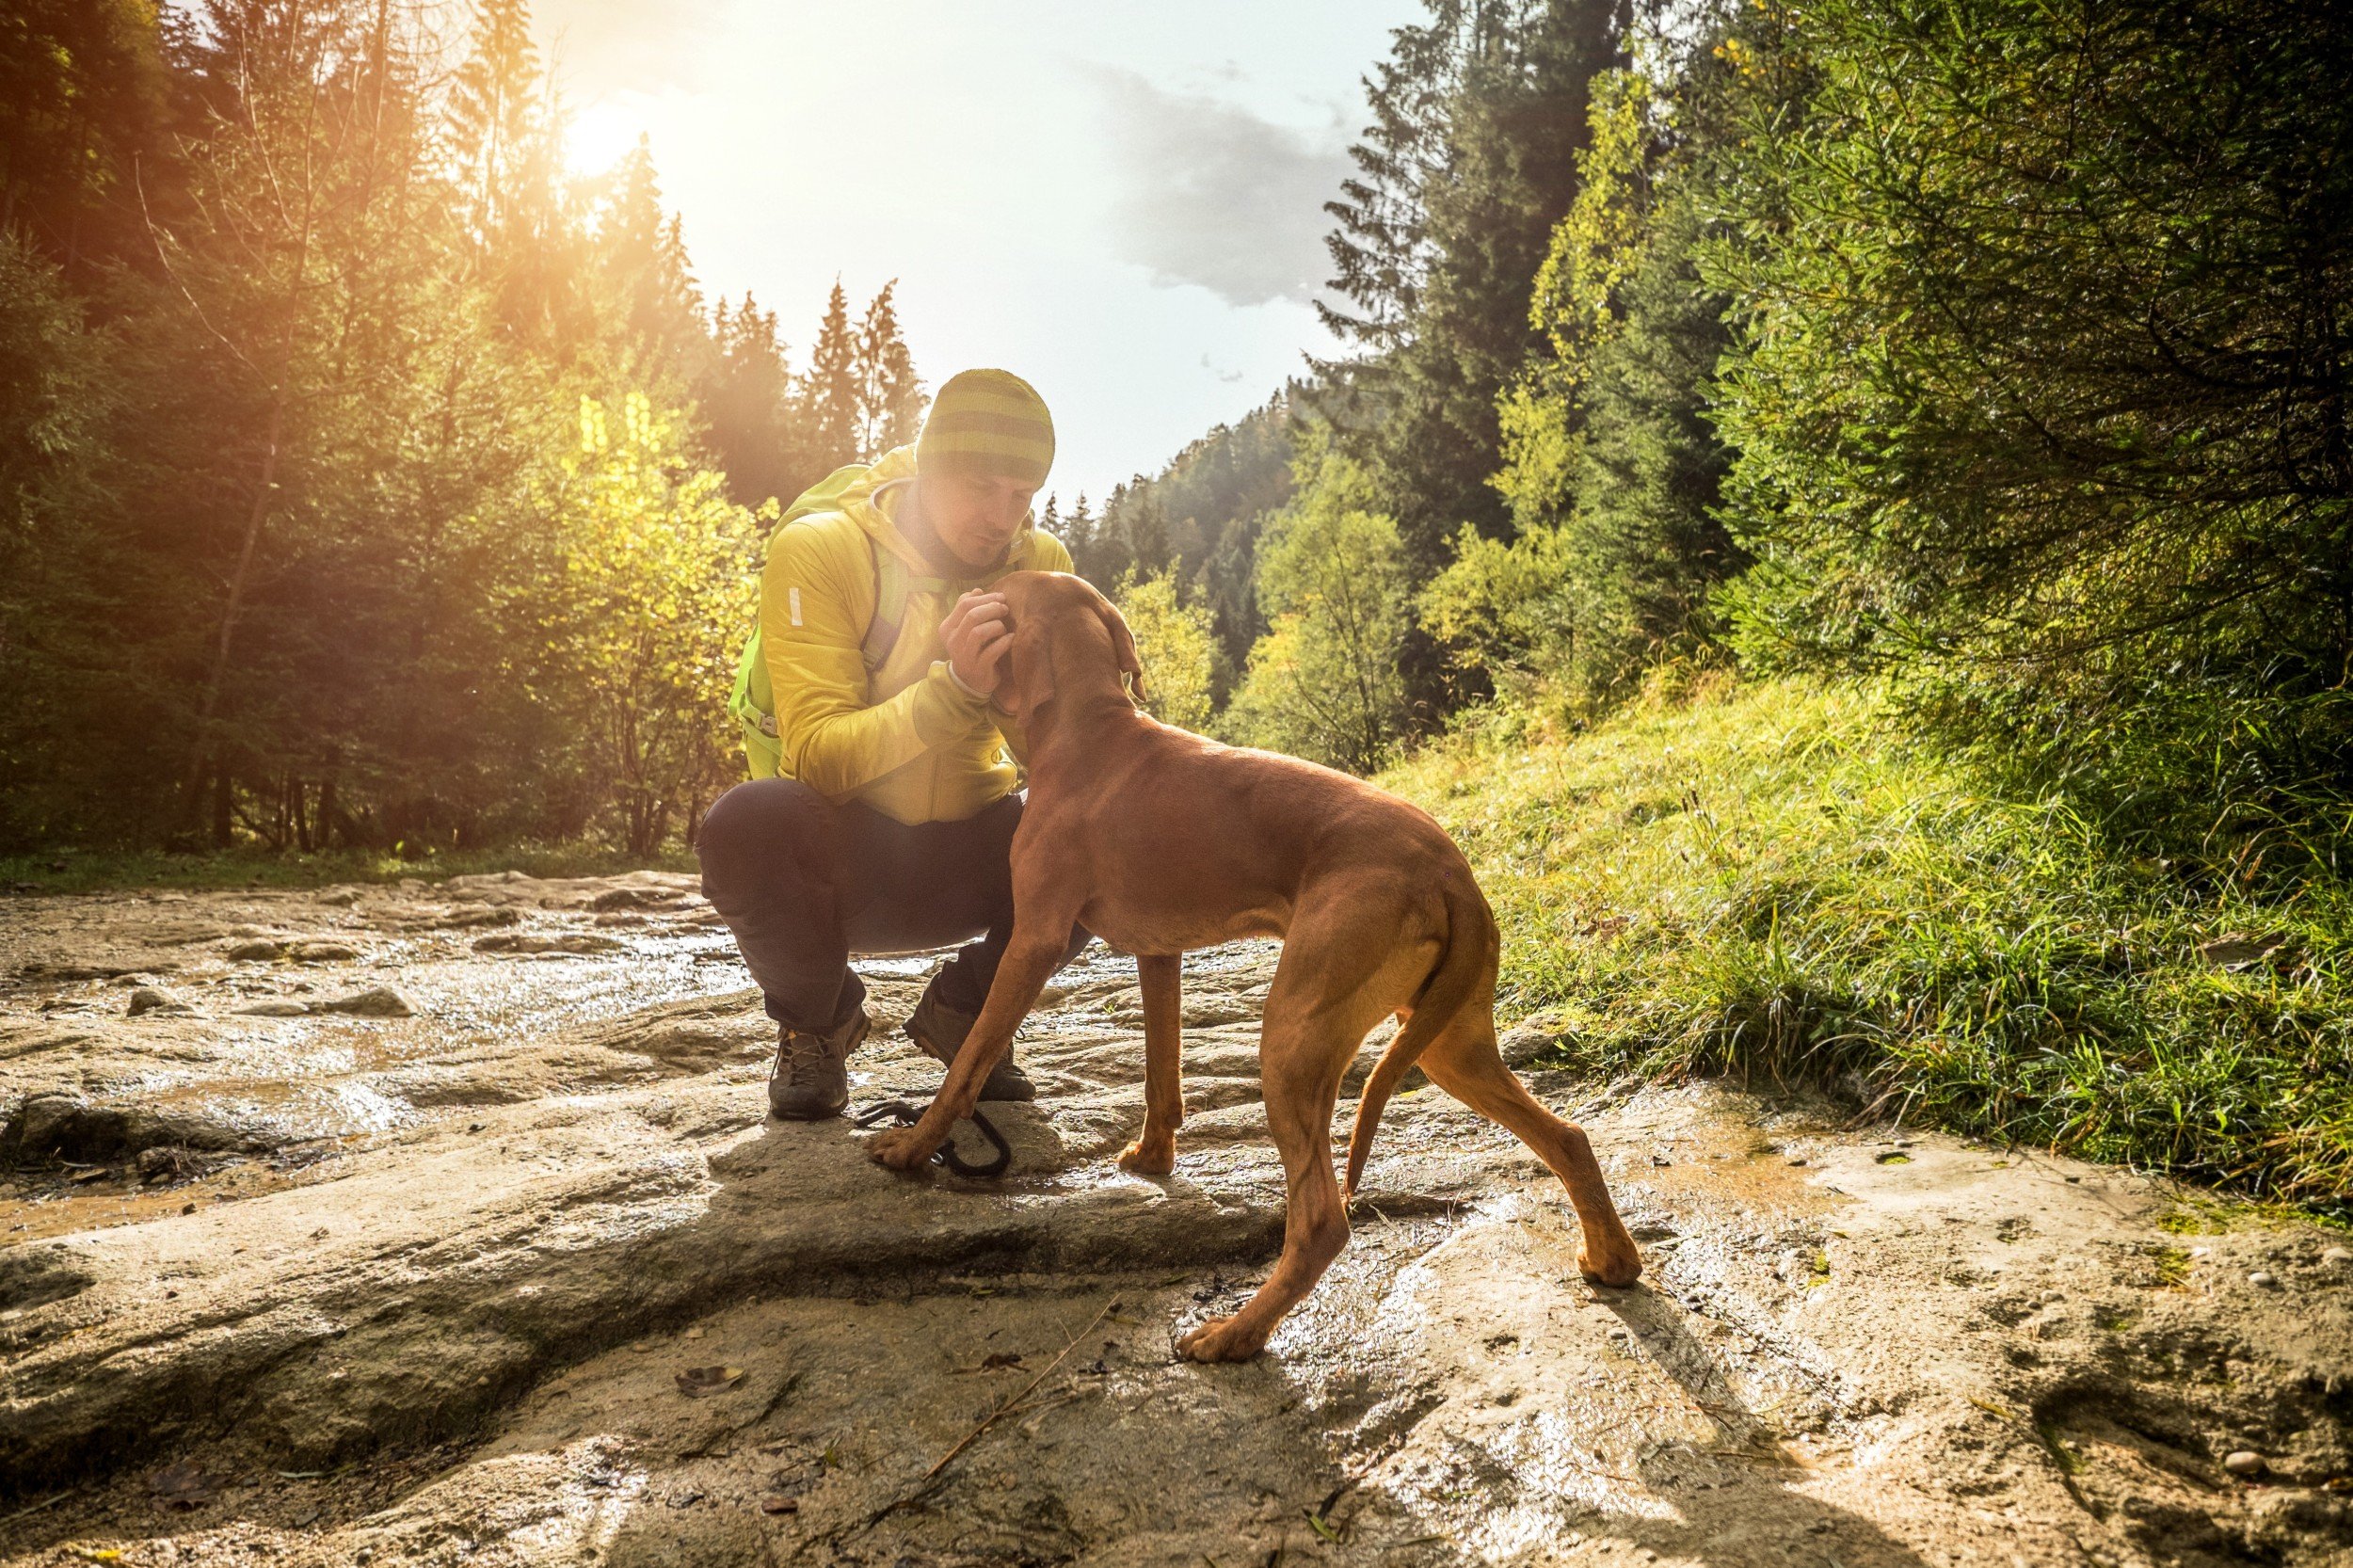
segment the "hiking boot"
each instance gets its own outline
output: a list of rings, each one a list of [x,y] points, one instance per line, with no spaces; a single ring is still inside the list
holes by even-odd
[[[944,1064],[952,1064],[977,1020],[977,1016],[960,1013],[937,1001],[935,990],[927,988],[915,1011],[904,1026],[907,1034],[926,1054]],[[978,1097],[984,1101],[1034,1101],[1036,1087],[1008,1053],[984,1080]]]
[[[867,1035],[869,1021],[862,1007],[848,1022],[823,1035],[780,1025],[778,1048],[768,1089],[772,1115],[781,1119],[813,1121],[840,1115],[848,1104],[847,1057]]]

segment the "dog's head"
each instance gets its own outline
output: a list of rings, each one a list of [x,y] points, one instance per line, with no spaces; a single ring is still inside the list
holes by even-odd
[[[1008,601],[1013,638],[1003,675],[1014,721],[1028,729],[1035,714],[1060,694],[1061,688],[1119,690],[1119,677],[1128,677],[1128,692],[1139,702],[1146,696],[1144,676],[1131,632],[1115,606],[1084,579],[1065,573],[1021,572],[1009,575],[993,585]]]

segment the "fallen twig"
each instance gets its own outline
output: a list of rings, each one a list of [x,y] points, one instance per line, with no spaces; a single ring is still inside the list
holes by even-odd
[[[1114,1297],[1076,1333],[1042,1371],[1026,1385],[999,1403],[980,1422],[929,1468],[911,1490],[870,1514],[856,1529],[869,1529],[892,1513],[918,1501],[926,1495],[944,1469],[998,1421],[1019,1406],[1058,1369],[1073,1349],[1085,1339],[1122,1303]]]
[[[927,1471],[918,1485],[927,1484],[1013,1406],[1020,1402],[1050,1377],[1080,1341],[1085,1338],[1121,1304],[1115,1299],[1109,1303],[1072,1337],[1040,1374],[1016,1395],[1000,1403]]]
[[[6,1523],[47,1509],[71,1495],[71,1489],[54,1494],[44,1499],[0,1517],[0,1523]]]

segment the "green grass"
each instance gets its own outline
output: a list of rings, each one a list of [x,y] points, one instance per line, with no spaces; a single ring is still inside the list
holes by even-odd
[[[1726,689],[1679,707],[1640,709],[1580,736],[1547,736],[1530,715],[1505,712],[1400,765],[1382,782],[1432,809],[1470,854],[1504,929],[1504,1015],[1544,1016],[1566,1064],[1665,1078],[1717,1074],[1833,1085],[1883,1115],[2177,1175],[2344,1218],[2353,1206],[2353,885],[2323,871],[2249,882],[2197,866],[2124,853],[2063,801],[2008,796],[1911,743],[1866,691],[1786,680]],[[2231,970],[2201,958],[2199,945],[2231,935],[2283,938],[2268,958]]]
[[[690,872],[696,869],[691,852],[669,850],[649,860],[600,846],[576,843],[437,853],[408,859],[387,852],[349,850],[317,854],[275,854],[259,850],[178,855],[152,851],[118,853],[66,851],[0,857],[0,889],[42,893],[80,893],[147,888],[198,890],[248,888],[305,888],[349,883],[387,883],[408,878],[432,879],[517,870],[535,876],[562,877],[609,874],[642,869]]]

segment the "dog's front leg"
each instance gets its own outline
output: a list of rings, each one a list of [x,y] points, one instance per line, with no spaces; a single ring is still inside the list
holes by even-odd
[[[1119,1167],[1133,1174],[1166,1176],[1173,1169],[1176,1133],[1183,1119],[1181,1086],[1181,955],[1140,955],[1137,959],[1145,1029],[1145,1122],[1139,1139],[1118,1157]]]
[[[914,1126],[884,1133],[869,1143],[870,1157],[892,1168],[909,1173],[920,1169],[950,1137],[956,1121],[972,1112],[984,1081],[1011,1046],[1015,1032],[1034,1003],[1069,942],[1072,920],[1061,920],[1058,936],[1043,936],[1049,925],[1016,919],[1015,929],[993,979],[985,1003],[930,1106]]]

